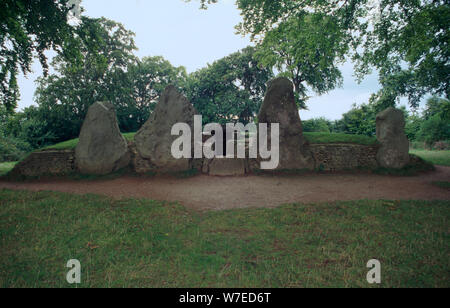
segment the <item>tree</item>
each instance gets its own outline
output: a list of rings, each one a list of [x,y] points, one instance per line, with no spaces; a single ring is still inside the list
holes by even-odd
[[[374,11],[372,27],[361,30],[361,53],[356,52],[354,58],[357,62],[357,73],[360,78],[369,72],[371,65],[380,71],[380,81],[392,104],[395,104],[395,99],[402,96],[408,97],[411,107],[417,107],[422,97],[427,93],[449,97],[450,91],[450,51],[448,47],[450,39],[450,5],[448,0],[418,0],[412,1],[390,0],[381,0],[378,8]]]
[[[345,30],[347,43],[352,47],[353,60],[357,63],[355,71],[359,81],[374,69],[379,70],[379,79],[384,89],[378,94],[384,105],[395,105],[398,97],[408,97],[411,107],[417,107],[421,98],[427,93],[449,97],[450,71],[449,50],[450,8],[449,0],[380,0],[375,2],[366,0],[330,1],[314,0],[236,0],[244,20],[237,27],[240,34],[250,34],[253,40],[257,41],[262,39],[275,28],[283,25],[293,18],[299,18],[305,13],[321,13],[334,18],[339,28]],[[215,0],[201,0],[202,7],[218,2]]]
[[[294,85],[294,90],[299,108],[306,109],[306,105],[308,88],[319,94],[323,94],[342,84],[342,75],[338,67],[339,62],[343,61],[349,48],[346,39],[345,32],[340,27],[336,18],[320,13],[302,13],[288,19],[277,27],[266,32],[265,36],[258,48],[257,57],[263,65],[276,68],[282,76],[290,78]]]
[[[1,0],[0,5],[0,101],[10,112],[17,106],[17,102],[19,98],[19,91],[17,83],[17,75],[20,70],[25,74],[31,72],[31,66],[34,55],[37,55],[46,75],[48,70],[47,59],[45,55],[45,51],[51,49],[60,51],[65,41],[69,40],[73,34],[73,29],[68,22],[68,15],[73,6],[68,4],[69,0]]]
[[[353,105],[353,108],[348,112],[343,115],[342,119],[336,122],[336,127],[337,131],[349,134],[373,136],[376,134],[376,115],[377,113],[373,104],[369,103],[370,104],[363,104],[359,106]]]
[[[333,127],[333,124],[328,120],[322,117],[321,117],[319,118],[318,118],[302,121],[303,129],[304,132],[323,132],[330,133]]]
[[[436,115],[442,115],[442,117],[446,117],[447,116],[443,114],[448,108],[449,104],[449,100],[445,99],[434,96],[427,100],[425,110],[424,108],[423,116],[424,120],[427,120],[432,117]]]
[[[423,124],[423,120],[419,115],[415,114],[412,114],[406,119],[405,132],[408,138],[408,140],[413,141],[417,139],[417,136],[421,128],[422,122]]]
[[[37,116],[42,117],[48,124],[48,131],[54,135],[57,141],[64,141],[78,136],[80,128],[90,105],[98,101],[110,101],[116,106],[119,120],[129,116],[126,112],[130,90],[127,86],[127,68],[137,60],[133,53],[136,48],[134,44],[133,33],[127,30],[120,24],[103,18],[97,19],[82,17],[81,24],[77,27],[74,39],[64,43],[62,52],[54,58],[52,64],[55,69],[56,73],[38,80],[38,85],[35,95],[35,100],[39,106],[39,112]]]
[[[271,70],[261,67],[255,58],[255,49],[252,47],[247,47],[241,51],[234,53],[215,62],[211,65],[196,72],[190,75],[186,87],[186,93],[188,97],[194,105],[199,113],[203,114],[203,120],[207,123],[216,122],[224,124],[231,121],[236,122],[238,121],[245,124],[251,122],[255,117],[260,108],[266,89],[266,84],[273,76]]]
[[[425,142],[428,146],[432,146],[433,143],[440,141],[450,140],[450,101],[446,99],[443,99],[435,97],[431,97],[427,102],[426,108],[423,114],[423,121],[417,134],[417,139]]]
[[[32,148],[26,141],[18,137],[21,127],[18,123],[18,114],[12,112],[6,109],[6,106],[0,104],[0,162],[7,161],[17,161],[23,158],[25,154],[29,152]]]
[[[424,121],[421,126],[420,130],[417,134],[417,139],[426,143],[430,148],[433,143],[440,141],[450,140],[450,119],[442,119],[441,115],[437,114]]]
[[[168,85],[174,85],[181,89],[186,84],[187,74],[185,67],[174,67],[170,62],[159,56],[155,57],[146,57],[129,66],[127,76],[128,87],[130,88],[130,95],[127,100],[128,100],[126,111],[130,116],[126,120],[130,123],[126,125],[128,131],[137,131],[147,120],[156,105],[161,94]]]

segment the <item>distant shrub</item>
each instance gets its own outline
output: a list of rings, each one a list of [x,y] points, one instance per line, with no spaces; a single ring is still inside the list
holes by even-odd
[[[304,132],[323,132],[330,133],[330,128],[332,127],[332,123],[328,120],[322,117],[323,118],[317,118],[303,121],[302,123]]]
[[[7,162],[18,161],[24,158],[25,155],[31,150],[31,146],[27,143],[21,140],[15,138],[9,137],[5,137],[0,135],[0,162]]]
[[[444,140],[450,140],[450,120],[445,118],[440,115],[442,114],[437,114],[424,121],[420,130],[417,135],[418,140],[426,142],[430,148],[435,143]]]

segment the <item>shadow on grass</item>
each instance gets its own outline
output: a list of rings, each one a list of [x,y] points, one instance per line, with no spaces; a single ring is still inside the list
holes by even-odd
[[[384,175],[407,176],[414,176],[424,172],[434,171],[436,169],[432,163],[426,161],[419,157],[415,155],[410,155],[411,159],[410,163],[402,169],[378,168],[373,171],[376,174]]]

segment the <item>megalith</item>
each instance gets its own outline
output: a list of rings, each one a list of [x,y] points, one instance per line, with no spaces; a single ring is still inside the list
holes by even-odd
[[[287,169],[314,169],[315,165],[311,152],[307,148],[303,135],[303,129],[297,106],[296,106],[292,82],[286,78],[277,78],[270,82],[266,93],[265,98],[259,113],[258,118],[259,123],[279,123],[280,134],[279,139],[279,161],[278,170]],[[271,136],[268,132],[268,145],[271,145]]]
[[[403,111],[390,107],[378,114],[376,118],[376,124],[377,138],[381,145],[381,146],[377,154],[377,159],[378,163],[381,167],[388,168],[400,169],[406,166],[410,162],[409,149],[409,142],[404,130],[405,126],[405,121]]]
[[[174,86],[168,86],[163,93],[154,111],[149,119],[138,132],[135,136],[135,143],[138,155],[142,158],[148,161],[148,165],[154,167],[154,171],[171,172],[185,171],[191,169],[192,165],[192,159],[184,158],[178,159],[174,158],[171,152],[172,144],[179,136],[175,136],[171,135],[173,125],[177,123],[185,123],[189,125],[193,134],[194,130],[194,117],[196,110],[186,97],[179,93]],[[191,141],[191,154],[195,145]]]
[[[78,144],[75,151],[75,159],[77,168],[81,173],[88,174],[104,175],[121,169],[127,166],[130,161],[130,157],[126,140],[121,133],[118,125],[115,108],[110,102],[98,102],[90,106],[81,130]]]

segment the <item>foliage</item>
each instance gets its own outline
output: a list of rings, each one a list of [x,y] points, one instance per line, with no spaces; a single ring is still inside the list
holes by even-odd
[[[306,103],[309,89],[319,94],[323,94],[341,85],[343,78],[337,64],[343,61],[348,49],[348,45],[345,39],[345,32],[340,28],[337,20],[331,16],[320,13],[313,14],[303,13],[290,18],[265,34],[264,38],[258,47],[257,57],[261,64],[268,67],[275,67],[281,76],[288,77],[293,83],[299,109],[300,108],[306,109]]]
[[[16,161],[22,159],[24,155],[32,149],[29,143],[26,142],[26,138],[23,137],[23,135],[17,136],[12,133],[11,128],[13,127],[16,120],[16,115],[12,112],[8,111],[7,107],[3,105],[0,105],[0,162],[8,161]]]
[[[335,20],[338,29],[346,32],[344,40],[351,46],[353,59],[356,63],[356,74],[360,80],[374,68],[379,71],[379,79],[383,89],[377,94],[384,105],[394,106],[398,97],[407,96],[411,106],[416,108],[424,94],[429,93],[449,97],[450,71],[449,50],[450,8],[449,0],[416,0],[412,1],[396,0],[383,0],[377,1],[361,0],[339,1],[305,0],[236,0],[244,20],[236,27],[240,34],[250,34],[255,41],[263,39],[277,27],[282,27],[294,19],[299,19],[305,13],[323,14]],[[216,3],[216,0],[200,0],[204,9],[208,4]],[[295,46],[299,41],[292,37],[291,46]]]
[[[450,120],[446,120],[442,118],[438,113],[422,123],[420,130],[417,135],[417,139],[423,141],[427,144],[431,146],[435,142],[442,140],[450,140]]]
[[[168,84],[174,84],[180,87],[185,83],[186,72],[183,67],[177,68],[161,57],[147,57],[140,60],[132,53],[136,50],[134,43],[134,33],[125,29],[123,25],[103,18],[97,19],[82,17],[81,23],[76,32],[76,39],[64,45],[64,52],[56,57],[52,63],[58,73],[39,80],[35,97],[39,107],[36,116],[40,121],[45,120],[47,124],[46,130],[53,135],[56,142],[67,140],[77,137],[89,106],[98,101],[109,101],[113,103],[116,109],[120,129],[125,132],[136,131],[145,123],[153,109],[160,94]]]
[[[354,105],[352,109],[348,112],[343,115],[342,119],[336,122],[336,131],[343,132],[349,134],[363,135],[370,136],[375,136],[376,132],[376,113],[374,105],[369,103],[370,104],[363,104],[359,106]]]
[[[154,57],[145,57],[141,60],[137,59],[135,63],[131,64],[126,75],[127,81],[127,89],[131,88],[131,94],[127,98],[127,102],[123,108],[123,116],[119,117],[123,131],[137,131],[146,122],[154,108],[161,94],[168,85],[174,85],[181,89],[185,85],[187,77],[186,69],[183,67],[174,67],[171,63],[160,56]]]
[[[186,87],[186,92],[187,96],[194,105],[198,112],[203,115],[203,119],[205,123],[210,123],[215,122],[223,124],[229,122],[240,122],[245,124],[251,122],[255,117],[260,108],[266,89],[266,84],[273,76],[271,70],[261,67],[257,62],[255,58],[255,50],[252,46],[223,58],[204,68],[190,75]]]
[[[422,123],[423,121],[421,117],[415,114],[413,114],[406,118],[405,132],[409,140],[412,141],[417,139],[417,136],[421,128]]]
[[[364,38],[361,45],[363,52],[354,54],[358,65],[357,74],[361,77],[370,71],[370,66],[377,68],[380,73],[380,82],[383,87],[383,97],[395,104],[395,98],[402,96],[407,96],[412,107],[416,107],[425,93],[449,96],[450,92],[450,67],[449,63],[450,51],[448,47],[450,37],[449,33],[450,25],[450,6],[447,0],[422,0],[412,1],[390,0],[382,0],[378,8],[374,11],[373,28],[368,28],[360,34]]]
[[[316,118],[302,121],[303,129],[304,132],[323,132],[330,133],[333,128],[333,126],[332,122],[322,117],[318,118]]]
[[[7,162],[18,161],[22,159],[31,149],[30,145],[22,140],[9,136],[4,136],[0,135],[0,162]]]
[[[37,116],[47,121],[47,131],[55,136],[56,141],[66,140],[78,136],[81,126],[90,105],[98,101],[108,100],[115,104],[119,119],[129,115],[122,104],[129,92],[125,84],[127,68],[136,60],[133,52],[136,48],[134,44],[133,33],[127,30],[120,24],[103,18],[97,19],[82,17],[80,26],[76,30],[76,38],[64,44],[64,52],[56,57],[52,64],[58,73],[39,79],[35,99],[39,106],[39,112]]]
[[[423,120],[427,120],[434,116],[439,114],[442,118],[450,119],[450,115],[448,111],[450,110],[450,102],[449,100],[433,96],[427,100],[425,108],[423,112]]]
[[[450,110],[450,101],[445,99],[440,99],[435,97],[431,97],[427,102],[426,109],[424,110],[423,121],[417,134],[417,140],[423,141],[430,146],[434,143],[438,141],[450,140],[450,113],[447,111]]]
[[[68,22],[69,10],[74,7],[68,4],[69,0],[1,0],[0,6],[0,102],[4,105],[11,111],[17,106],[17,102],[19,98],[19,91],[17,83],[17,75],[21,71],[25,74],[31,72],[31,66],[34,55],[37,55],[46,75],[48,67],[45,51],[52,49],[60,52],[64,43],[72,38],[73,33],[73,29]]]

